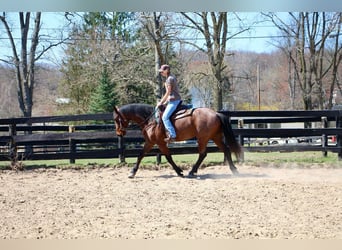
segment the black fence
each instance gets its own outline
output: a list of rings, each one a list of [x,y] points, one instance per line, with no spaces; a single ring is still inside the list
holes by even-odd
[[[238,137],[241,144],[247,151],[254,152],[262,152],[279,151],[283,152],[306,151],[321,151],[325,156],[329,152],[337,153],[339,161],[342,159],[342,110],[324,110],[320,111],[221,111],[231,118],[231,122],[238,128],[233,130]]]
[[[117,137],[114,130],[112,114],[90,114],[88,115],[78,115],[22,118],[0,119],[0,160],[5,161],[69,159],[72,164],[78,159],[115,158],[120,157],[123,161],[125,157],[137,157],[141,150],[144,141],[140,130],[133,126],[124,138]],[[324,111],[220,111],[230,117],[235,134],[246,151],[257,152],[284,151],[322,151],[325,155],[329,152],[337,153],[339,159],[342,159],[342,110],[328,110]],[[172,154],[182,154],[197,153],[197,147],[195,139],[172,144],[171,150]],[[219,152],[214,144],[208,143],[208,152]],[[154,156],[160,156],[159,148],[155,148],[147,155]]]

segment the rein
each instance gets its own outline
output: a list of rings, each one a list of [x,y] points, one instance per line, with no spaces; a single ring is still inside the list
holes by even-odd
[[[144,120],[140,123],[139,122],[138,126],[142,127],[142,125],[144,125],[150,118],[154,116],[158,109],[159,108],[155,108],[153,112]]]

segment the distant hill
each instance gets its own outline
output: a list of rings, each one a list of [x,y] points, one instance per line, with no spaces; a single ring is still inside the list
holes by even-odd
[[[42,116],[53,115],[56,111],[57,105],[55,101],[58,96],[58,85],[61,79],[61,74],[58,68],[55,68],[48,65],[39,65],[36,69],[36,84],[34,92],[34,97],[33,116]],[[17,97],[17,93],[16,82],[14,72],[12,69],[0,64],[0,118],[17,117],[23,116],[19,108]]]

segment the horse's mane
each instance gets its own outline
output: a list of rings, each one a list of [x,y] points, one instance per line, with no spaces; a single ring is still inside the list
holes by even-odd
[[[150,118],[150,117],[154,111],[154,107],[151,105],[138,103],[134,103],[132,104],[128,104],[121,107],[120,106],[120,111],[125,114],[132,113],[137,114],[145,119]]]

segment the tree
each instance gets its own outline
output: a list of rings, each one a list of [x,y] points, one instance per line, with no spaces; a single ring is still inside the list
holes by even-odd
[[[107,68],[105,65],[101,75],[100,83],[96,88],[94,93],[91,97],[90,108],[89,107],[90,112],[94,113],[111,112],[113,111],[114,106],[117,102],[117,97],[115,91],[115,84],[111,82],[108,72]]]
[[[132,12],[88,12],[83,15],[83,29],[85,32],[97,34],[100,39],[107,39],[114,40],[119,43],[122,42],[128,42],[134,39],[134,35],[135,33],[130,24],[131,21],[135,18],[135,14]]]
[[[199,62],[192,62],[187,68],[185,79],[187,85],[191,90],[191,91],[196,98],[192,101],[196,106],[205,107],[213,107],[213,94],[212,87],[215,82],[214,76],[210,72],[211,70],[207,62]]]
[[[336,88],[340,90],[341,96],[342,94],[342,86],[339,80],[338,73],[342,60],[342,44],[340,40],[342,24],[342,13],[339,12],[334,14],[336,22],[334,31],[329,36],[332,40],[332,49],[327,53],[328,59],[331,63],[332,70],[331,75],[330,85],[329,92],[328,108],[332,108],[335,103],[334,96],[337,91]]]
[[[13,29],[8,21],[8,15],[4,12],[0,16],[0,20],[5,28],[12,52],[12,56],[8,56],[8,59],[2,59],[0,60],[12,66],[14,69],[17,88],[17,96],[20,109],[24,117],[32,117],[33,100],[33,96],[35,84],[35,78],[36,62],[48,51],[53,47],[57,46],[63,42],[63,39],[53,42],[42,41],[41,30],[41,13],[39,12],[33,14],[30,12],[19,12],[18,15],[19,19],[20,35],[19,43],[16,43]]]
[[[151,48],[154,53],[154,68],[155,82],[153,86],[154,88],[154,92],[156,99],[160,98],[163,94],[164,89],[162,83],[162,78],[158,71],[161,65],[166,64],[170,64],[174,73],[178,71],[181,72],[182,65],[176,58],[174,51],[174,47],[175,41],[179,32],[173,21],[174,15],[169,13],[157,12],[143,12],[140,16],[140,20],[142,27],[141,34],[145,35],[148,39],[149,44]],[[180,80],[180,76],[178,73],[177,76],[178,80]],[[183,88],[180,92],[185,92]],[[186,96],[186,93],[183,94]]]
[[[189,29],[195,30],[203,36],[205,40],[205,44],[204,48],[195,43],[191,42],[191,45],[204,52],[207,54],[212,73],[216,79],[216,83],[213,87],[214,91],[215,107],[217,110],[221,110],[223,106],[223,90],[225,85],[228,91],[230,91],[230,86],[229,77],[223,73],[227,66],[224,63],[224,58],[226,54],[226,45],[228,40],[249,29],[242,29],[232,35],[228,36],[228,27],[227,12],[205,12],[190,14],[182,12],[183,17],[189,22],[183,24],[183,26]]]
[[[80,28],[75,26],[69,34],[70,38],[72,38],[72,42],[67,44],[67,46],[62,64],[61,71],[63,75],[63,78],[59,87],[62,96],[70,99],[70,104],[62,107],[71,110],[65,112],[69,113],[71,112],[79,114],[88,112],[90,97],[96,87],[96,84],[101,75],[97,72],[101,72],[98,67],[99,65],[103,65],[103,62],[97,60],[98,57],[96,48],[87,38],[87,34],[80,30]],[[106,47],[102,47],[102,51],[106,52]]]
[[[314,108],[323,109],[331,106],[332,93],[337,83],[337,78],[332,78],[330,84],[327,83],[327,76],[332,72],[332,76],[340,63],[340,52],[342,48],[338,38],[340,34],[341,20],[341,13],[336,13],[314,12],[313,13],[305,12],[294,13],[290,12],[288,15],[288,20],[284,20],[274,13],[263,13],[281,32],[288,39],[286,44],[279,44],[278,46],[288,56],[289,64],[289,84],[293,94],[295,89],[295,84],[298,83],[302,94],[303,104],[304,110],[310,110]],[[327,56],[328,44],[333,44],[330,54],[330,58]],[[328,104],[326,100],[327,91],[330,95]],[[331,40],[332,35],[336,39]]]
[[[166,63],[166,56],[162,49],[162,45],[164,33],[164,26],[161,20],[163,16],[162,12],[157,13],[156,11],[152,13],[142,13],[141,21],[143,28],[143,32],[146,33],[151,40],[152,46],[154,48],[154,52],[155,72],[156,84],[154,90],[155,96],[160,99],[162,95],[162,79],[158,71],[161,65]]]
[[[153,80],[153,59],[150,48],[145,39],[141,41],[137,40],[138,32],[138,25],[132,15],[128,15],[124,13],[92,13],[87,13],[83,16],[81,25],[75,25],[71,34],[72,42],[68,45],[62,71],[64,75],[62,90],[65,96],[70,98],[74,113],[76,108],[78,113],[84,113],[89,111],[91,95],[97,87],[98,81],[101,77],[102,67],[106,65],[110,80],[115,83],[115,90],[117,97],[117,105],[141,101],[148,103],[155,103],[152,86],[156,83]],[[126,21],[122,20],[119,23],[111,20],[119,16]]]

